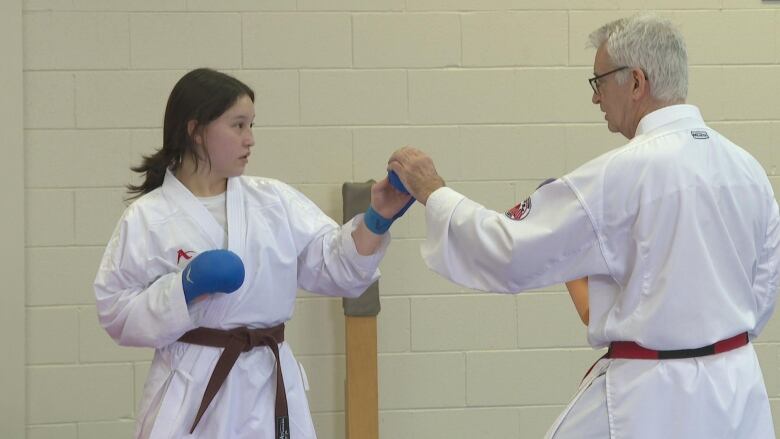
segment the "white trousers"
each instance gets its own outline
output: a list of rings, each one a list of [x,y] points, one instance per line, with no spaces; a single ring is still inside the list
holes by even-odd
[[[571,402],[558,418],[547,433],[544,439],[608,439],[610,435],[608,415],[606,402],[606,371],[609,360],[602,360],[597,362],[582,382],[577,393]]]
[[[599,360],[580,385],[578,392],[547,433],[547,439],[774,439],[775,435],[767,393],[758,361],[753,346],[749,344],[740,348],[718,354],[702,357],[646,362],[642,360]]]

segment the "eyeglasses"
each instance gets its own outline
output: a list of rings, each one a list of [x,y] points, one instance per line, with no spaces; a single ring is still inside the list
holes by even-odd
[[[623,66],[599,75],[593,77],[588,79],[589,83],[595,94],[600,94],[599,89],[599,80],[607,76],[615,73],[630,68],[627,66]]]

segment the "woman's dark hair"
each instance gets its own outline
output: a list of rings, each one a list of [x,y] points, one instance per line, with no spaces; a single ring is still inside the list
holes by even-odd
[[[188,129],[189,121],[195,121],[195,130],[200,129],[220,116],[243,96],[249,96],[254,103],[254,92],[250,87],[232,76],[207,68],[199,68],[184,75],[173,88],[168,99],[164,117],[163,132],[163,146],[153,154],[143,157],[142,164],[130,168],[134,171],[145,174],[145,181],[139,185],[127,184],[128,192],[133,199],[149,192],[162,185],[166,171],[169,167],[173,172],[180,168],[187,151],[197,157],[196,166],[201,157],[197,150],[192,136]]]

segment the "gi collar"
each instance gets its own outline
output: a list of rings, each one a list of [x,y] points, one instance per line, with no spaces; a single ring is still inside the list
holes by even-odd
[[[703,123],[703,119],[697,106],[686,104],[680,104],[678,105],[673,105],[662,108],[649,113],[642,118],[639,123],[634,137],[647,133],[663,126],[681,119],[691,118]]]

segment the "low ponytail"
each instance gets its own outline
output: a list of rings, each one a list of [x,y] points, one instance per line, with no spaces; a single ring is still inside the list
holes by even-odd
[[[165,148],[161,148],[151,155],[144,156],[140,165],[131,167],[131,170],[145,175],[144,181],[138,185],[128,184],[126,187],[130,195],[129,200],[137,198],[161,186],[164,180],[167,168],[176,168],[179,166],[172,166],[174,160]]]

